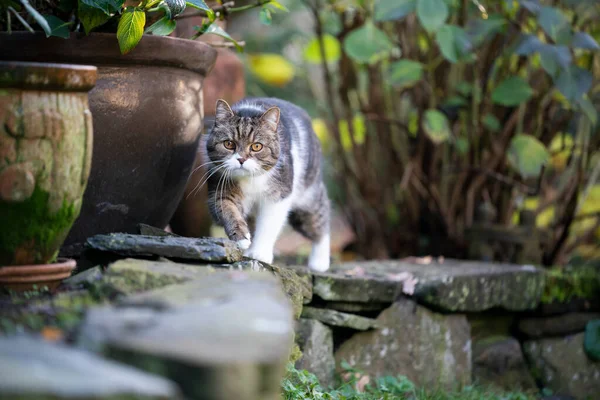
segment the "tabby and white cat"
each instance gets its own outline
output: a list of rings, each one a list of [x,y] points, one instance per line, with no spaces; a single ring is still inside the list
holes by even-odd
[[[208,174],[209,207],[214,220],[224,228],[227,236],[245,250],[245,255],[272,264],[275,241],[287,221],[293,228],[312,241],[312,249],[308,264],[311,269],[319,271],[328,270],[330,261],[330,234],[329,229],[330,207],[321,169],[322,160],[320,143],[313,130],[309,116],[304,110],[286,101],[272,98],[254,98],[242,100],[231,108],[224,100],[217,100],[215,123],[213,128],[204,139],[209,165]],[[252,236],[248,224],[249,217],[254,217],[256,226]]]

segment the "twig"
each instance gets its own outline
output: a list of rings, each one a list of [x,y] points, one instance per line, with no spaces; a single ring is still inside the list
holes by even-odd
[[[215,43],[207,42],[210,46],[217,48],[230,48],[237,47],[235,43],[229,42],[224,42],[220,43],[216,42]],[[245,42],[243,41],[238,41],[237,44],[238,46],[243,47],[245,46]]]

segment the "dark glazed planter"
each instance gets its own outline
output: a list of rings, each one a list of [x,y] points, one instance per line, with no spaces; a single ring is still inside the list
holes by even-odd
[[[216,51],[204,43],[167,37],[145,36],[132,52],[124,56],[120,54],[115,34],[72,35],[70,39],[48,38],[41,34],[14,33],[0,35],[0,59],[47,62],[65,62],[97,65],[99,71],[96,86],[89,94],[90,108],[94,117],[94,148],[91,172],[80,215],[65,242],[62,255],[76,255],[87,238],[93,235],[114,232],[135,233],[139,222],[159,227],[167,225],[181,199],[194,162],[203,119],[202,82],[215,63]]]

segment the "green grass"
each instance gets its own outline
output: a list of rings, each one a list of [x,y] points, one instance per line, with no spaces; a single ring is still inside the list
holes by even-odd
[[[359,379],[355,378],[334,389],[329,390],[323,389],[314,375],[305,370],[296,370],[290,363],[286,378],[282,381],[283,396],[284,400],[535,400],[535,396],[522,393],[503,393],[489,389],[473,386],[467,386],[460,390],[453,391],[429,390],[418,388],[404,376],[381,378],[367,384],[362,391],[358,391],[356,387]]]

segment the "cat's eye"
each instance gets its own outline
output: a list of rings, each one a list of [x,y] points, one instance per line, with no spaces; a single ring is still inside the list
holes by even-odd
[[[251,150],[256,152],[260,151],[263,147],[264,146],[260,143],[253,143],[251,146]]]
[[[225,148],[230,150],[234,150],[236,147],[235,143],[232,141],[228,140],[223,143]]]

